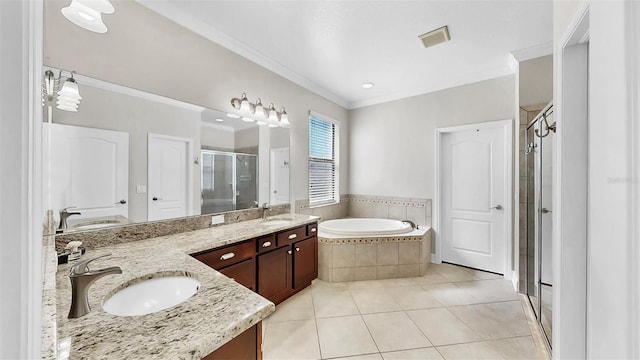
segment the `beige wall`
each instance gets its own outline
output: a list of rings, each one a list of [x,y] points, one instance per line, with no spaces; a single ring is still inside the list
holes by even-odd
[[[147,221],[147,193],[136,194],[136,185],[147,185],[148,133],[188,138],[193,140],[194,156],[199,156],[200,142],[200,129],[201,115],[199,111],[190,110],[145,99],[85,85],[81,87],[82,101],[77,112],[68,112],[53,108],[53,123],[125,132],[129,133],[129,219],[135,222]],[[200,214],[200,171],[198,165],[193,164],[194,168],[193,189],[194,187],[193,214]]]
[[[291,124],[291,185],[292,203],[297,199],[306,199],[308,195],[308,110],[314,110],[341,121],[340,189],[347,192],[349,167],[348,146],[349,130],[347,110],[212,42],[189,31],[132,1],[117,0],[113,1],[116,12],[103,18],[110,30],[105,34],[95,34],[82,29],[70,23],[60,15],[60,8],[68,5],[68,1],[51,0],[45,2],[45,53],[44,64],[53,67],[74,70],[81,74],[225,112],[231,111],[230,98],[239,96],[245,91],[252,101],[260,97],[263,103],[273,103],[278,107],[286,107]]]
[[[552,100],[553,96],[553,55],[544,56],[525,61],[519,63],[519,108],[530,105],[545,104]]]
[[[433,199],[435,188],[435,128],[442,127],[515,118],[515,105],[514,77],[511,75],[386,103],[352,110],[350,121],[351,133],[349,150],[351,170],[349,188],[350,194],[363,195]]]

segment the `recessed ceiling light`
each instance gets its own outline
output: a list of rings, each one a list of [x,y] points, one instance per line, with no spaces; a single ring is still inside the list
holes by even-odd
[[[363,83],[362,86],[363,89],[370,89],[374,87],[374,84],[372,83]]]
[[[227,113],[226,116],[230,118],[236,119],[240,118],[240,116],[235,114],[229,113]]]
[[[220,118],[216,118],[216,121],[221,122],[225,121],[224,120]]]

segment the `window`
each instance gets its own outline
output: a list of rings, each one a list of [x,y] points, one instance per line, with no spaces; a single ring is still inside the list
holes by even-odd
[[[309,119],[309,198],[310,206],[316,206],[326,204],[334,203],[339,201],[338,176],[338,123],[316,113],[310,112]]]

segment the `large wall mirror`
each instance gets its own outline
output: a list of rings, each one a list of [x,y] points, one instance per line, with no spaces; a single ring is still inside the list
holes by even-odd
[[[44,203],[57,214],[56,221],[60,223],[59,210],[69,208],[66,231],[74,231],[203,214],[210,214],[250,208],[263,203],[280,204],[289,202],[289,128],[260,126],[253,122],[247,122],[231,114],[120,86],[80,75],[74,75],[80,87],[82,99],[76,112],[57,109],[56,99],[45,101],[44,144],[43,143],[46,185]],[[45,68],[55,74],[60,72],[56,69]]]

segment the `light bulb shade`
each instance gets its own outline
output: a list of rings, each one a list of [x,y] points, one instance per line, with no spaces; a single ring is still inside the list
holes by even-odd
[[[64,83],[62,87],[58,92],[58,96],[61,97],[72,99],[80,100],[82,98],[79,93],[79,89],[77,83],[72,79],[67,79]]]
[[[56,103],[56,104],[63,105],[71,105],[75,106],[79,105],[80,101],[78,100],[72,99],[68,99],[59,97]]]
[[[278,115],[273,104],[271,104],[269,110],[269,117],[268,119],[273,122],[275,122],[279,121],[278,116]]]
[[[240,100],[240,107],[239,111],[244,114],[250,114],[251,112],[251,105],[245,94],[243,92],[242,97]]]
[[[77,1],[90,8],[101,13],[110,14],[114,13],[115,10],[112,4],[107,0],[77,0]]]
[[[73,112],[77,112],[78,107],[76,106],[78,105],[74,106],[62,105],[58,104],[56,107],[61,110],[63,110]]]
[[[93,8],[86,5],[78,0],[72,0],[71,4],[67,7],[61,9],[62,14],[71,22],[87,30],[98,33],[107,33],[107,26],[102,22],[101,13]]]
[[[266,117],[266,115],[260,99],[259,98],[256,102],[254,110],[254,114],[257,120],[258,119],[265,119]]]
[[[246,122],[253,122],[254,120],[254,119],[247,117],[242,117],[242,120]]]
[[[280,121],[283,126],[287,126],[290,125],[288,118],[288,116],[285,110],[285,108],[283,108],[281,113],[280,120]]]

